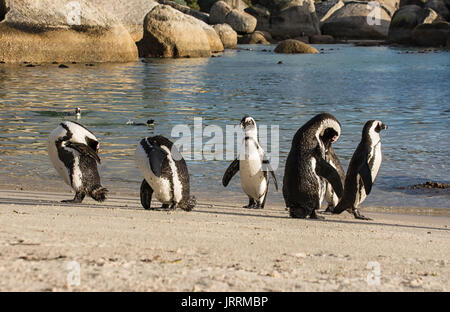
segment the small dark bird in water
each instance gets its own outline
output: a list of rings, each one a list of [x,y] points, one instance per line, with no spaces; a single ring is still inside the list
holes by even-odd
[[[81,117],[81,109],[78,107],[77,106],[74,110],[74,112],[66,112],[65,115],[68,116],[75,116],[77,120],[78,119],[82,118]]]
[[[68,66],[64,64],[61,64],[57,67],[62,68],[70,68]]]
[[[126,124],[128,125],[141,126],[153,126],[154,124],[154,120],[152,119],[148,119],[146,123],[137,123],[131,120],[128,120]]]
[[[277,65],[278,64],[283,64],[283,62],[282,61],[278,61]]]

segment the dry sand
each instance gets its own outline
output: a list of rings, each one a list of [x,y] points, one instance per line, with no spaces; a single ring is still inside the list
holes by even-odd
[[[63,188],[60,193],[11,190],[0,190],[0,291],[270,291],[450,291],[450,218],[448,214],[437,216],[423,216],[380,213],[375,210],[363,209],[365,215],[372,217],[375,221],[358,221],[347,213],[337,216],[327,216],[325,221],[291,219],[283,207],[267,207],[263,210],[252,210],[241,208],[237,200],[232,198],[225,205],[202,200],[193,212],[175,211],[146,211],[141,208],[138,198],[114,195],[102,205],[88,198],[83,204],[60,204],[60,200],[72,197]],[[71,260],[80,264],[80,285],[67,287],[67,277],[75,274],[66,267]],[[373,269],[367,267],[369,262],[378,262],[380,282],[366,282]]]

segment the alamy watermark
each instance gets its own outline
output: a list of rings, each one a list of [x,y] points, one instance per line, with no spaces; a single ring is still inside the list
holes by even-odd
[[[381,285],[381,267],[379,262],[375,261],[371,261],[367,264],[366,268],[372,271],[367,274],[366,281],[369,286],[377,286]]]
[[[67,287],[71,287],[80,286],[81,282],[81,269],[80,264],[76,261],[71,261],[66,264],[66,269],[68,272],[66,278],[66,283]]]
[[[247,151],[244,147],[245,134],[241,125],[226,125],[225,129],[218,125],[212,124],[204,126],[203,119],[198,117],[193,119],[193,126],[182,124],[176,125],[172,128],[171,137],[176,139],[173,145],[182,153],[185,160],[227,160],[232,161],[236,158],[245,159]],[[279,165],[279,125],[271,125],[269,126],[260,123],[257,127],[259,143],[264,152],[265,158],[269,160],[271,166],[275,171]]]

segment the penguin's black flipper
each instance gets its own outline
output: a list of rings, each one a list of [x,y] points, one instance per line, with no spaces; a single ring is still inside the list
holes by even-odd
[[[227,169],[222,179],[222,185],[226,187],[229,183],[232,178],[239,170],[239,159],[236,158],[230,165]]]
[[[156,175],[154,176],[160,177],[161,175],[161,171],[162,165],[164,161],[167,157],[167,153],[159,147],[157,146],[151,146],[153,147],[148,153],[150,165],[152,172]]]
[[[343,195],[343,187],[341,179],[336,169],[332,166],[325,160],[320,157],[316,160],[318,160],[316,167],[316,173],[320,176],[326,179],[332,186],[334,191],[340,199]]]
[[[151,206],[151,202],[153,191],[153,190],[150,186],[145,179],[142,182],[140,190],[140,197],[141,203],[144,209],[149,210]]]
[[[270,172],[275,186],[277,192],[278,190],[278,185],[274,170],[272,168],[270,165],[270,164],[269,160],[265,159],[263,161],[263,171],[268,171]]]
[[[369,195],[371,191],[373,183],[372,180],[371,170],[370,169],[367,161],[364,161],[362,165],[358,168],[358,172],[363,182],[366,194],[367,195]]]
[[[81,154],[85,156],[91,157],[99,163],[101,163],[101,161],[96,151],[95,151],[89,146],[85,144],[81,143],[72,142],[68,142],[66,145],[66,146],[74,149],[80,153]]]

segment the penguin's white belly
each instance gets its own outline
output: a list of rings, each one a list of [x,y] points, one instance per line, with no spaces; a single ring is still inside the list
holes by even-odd
[[[323,201],[325,198],[326,191],[327,187],[326,184],[326,179],[323,178],[318,175],[317,176],[316,170],[317,162],[315,158],[313,157],[310,158],[311,167],[311,171],[314,176],[317,180],[318,185],[318,189],[317,190],[319,198],[319,202],[318,206],[320,207],[320,205]]]
[[[262,163],[260,159],[254,160],[245,159],[240,161],[240,171],[241,185],[244,192],[249,196],[256,200],[260,199],[266,192],[267,182],[263,172],[261,171],[262,167]]]
[[[145,179],[149,184],[153,190],[155,196],[161,203],[168,204],[172,203],[172,193],[171,189],[170,182],[168,179],[164,178],[159,178],[155,176],[154,176],[152,172],[151,174],[145,174],[144,177]]]
[[[380,142],[374,150],[373,157],[373,165],[371,169],[372,182],[374,182],[379,170],[380,166],[381,166],[382,158],[381,148],[381,144]]]

